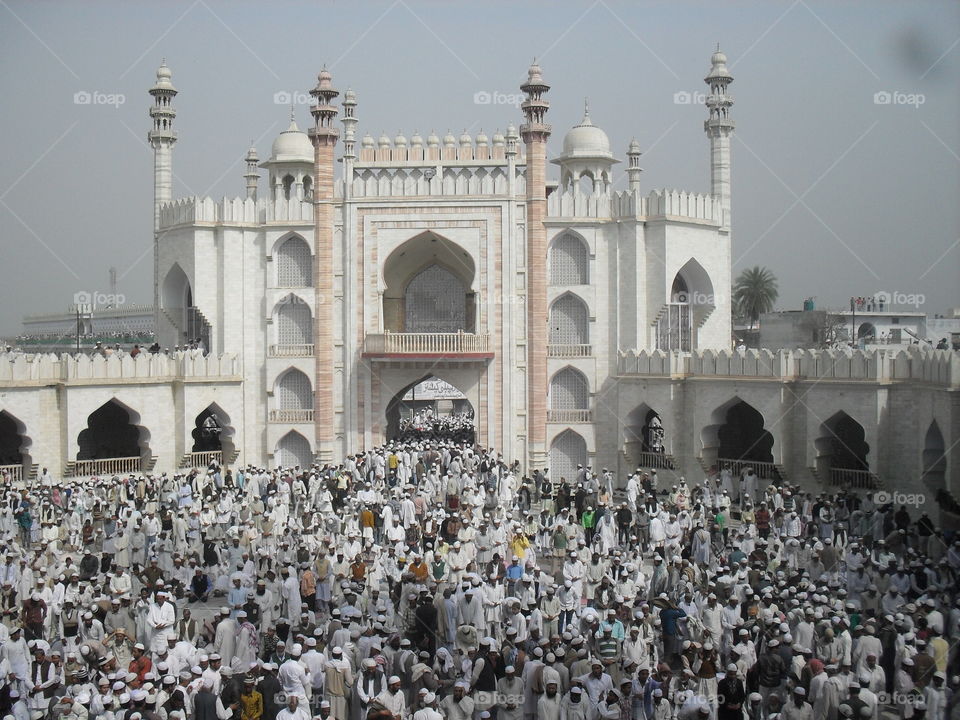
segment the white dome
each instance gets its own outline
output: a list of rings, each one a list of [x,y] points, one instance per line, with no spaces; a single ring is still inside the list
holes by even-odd
[[[312,144],[307,134],[301,131],[294,120],[291,120],[290,126],[277,137],[272,145],[271,162],[314,162],[314,152]]]
[[[585,113],[583,120],[566,134],[563,141],[563,155],[570,158],[585,157],[612,157],[609,138],[603,130],[592,123],[589,113]]]

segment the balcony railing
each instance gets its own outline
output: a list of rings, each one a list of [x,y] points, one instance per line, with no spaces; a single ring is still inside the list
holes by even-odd
[[[739,476],[745,468],[752,468],[758,477],[765,480],[776,480],[781,479],[779,471],[775,463],[769,462],[759,462],[750,460],[738,459],[718,458],[716,464],[718,470],[729,469],[734,476]]]
[[[270,345],[268,351],[268,356],[273,358],[294,357],[314,357],[314,344],[299,344],[297,345]]]
[[[181,467],[208,467],[212,462],[216,462],[219,466],[223,464],[223,456],[222,451],[199,451],[185,454]]]
[[[547,421],[558,423],[587,423],[592,422],[592,410],[588,409],[552,409],[547,411]]]
[[[562,344],[550,344],[548,347],[548,356],[559,358],[582,357],[588,357],[592,356],[592,345]]]
[[[646,451],[641,451],[634,454],[637,460],[638,466],[642,468],[661,469],[675,469],[675,461],[673,456],[661,453]]]
[[[78,460],[68,464],[66,475],[74,477],[117,475],[141,472],[144,460],[140,457],[125,457],[123,458],[116,458],[85,460]]]
[[[403,333],[388,332],[381,334],[367,334],[365,344],[365,354],[477,354],[490,352],[489,336],[462,332],[452,333]]]
[[[314,421],[314,409],[276,409],[269,412],[269,421],[279,423],[309,423]]]
[[[873,490],[880,487],[880,481],[878,475],[867,470],[840,468],[831,468],[829,475],[831,485],[854,489]]]
[[[13,464],[9,465],[0,465],[0,477],[8,476],[10,481],[18,483],[22,482],[24,478],[24,468],[22,464]]]

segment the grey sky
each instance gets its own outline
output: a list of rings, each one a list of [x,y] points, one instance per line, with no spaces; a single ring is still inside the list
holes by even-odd
[[[243,156],[252,138],[264,159],[276,134],[286,127],[289,109],[274,102],[275,93],[307,91],[326,62],[338,88],[357,91],[360,134],[486,131],[521,122],[519,109],[503,104],[475,104],[475,92],[517,93],[531,59],[536,55],[551,86],[552,152],[558,153],[564,132],[581,118],[584,96],[589,96],[592,120],[606,130],[620,159],[634,135],[645,150],[643,186],[705,192],[709,186],[709,159],[702,104],[675,102],[675,93],[702,92],[712,50],[718,41],[732,64],[734,105],[733,180],[734,273],[754,263],[769,266],[780,279],[781,308],[799,308],[805,295],[817,296],[818,305],[844,305],[850,296],[883,291],[926,296],[920,310],[937,314],[960,304],[960,101],[960,3],[763,2],[666,3],[582,2],[217,2],[32,2],[0,0],[0,138],[0,251],[4,267],[0,333],[16,333],[22,314],[64,310],[77,290],[108,291],[108,266],[116,266],[126,302],[152,302],[152,155],[146,143],[150,86],[163,56],[174,73],[179,141],[174,150],[175,195],[240,195],[243,190]],[[74,104],[75,92],[123,94],[123,105]],[[889,104],[876,104],[874,94],[883,91],[904,93]],[[309,122],[306,105],[296,111],[302,128]]]

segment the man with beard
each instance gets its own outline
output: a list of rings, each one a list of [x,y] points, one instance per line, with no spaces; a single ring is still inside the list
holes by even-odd
[[[560,720],[561,702],[561,698],[558,692],[560,679],[558,673],[553,668],[545,667],[543,670],[543,675],[544,691],[537,703],[536,709],[536,713],[529,716],[538,720]]]

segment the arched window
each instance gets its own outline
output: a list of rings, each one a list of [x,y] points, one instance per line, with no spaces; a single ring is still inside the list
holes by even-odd
[[[284,374],[277,382],[275,394],[277,409],[282,410],[308,410],[313,408],[313,392],[309,378],[302,372],[292,368]]]
[[[284,198],[288,200],[291,198],[294,181],[294,176],[287,174],[282,180]]]
[[[570,482],[575,482],[579,465],[585,466],[587,462],[587,451],[586,444],[582,436],[571,430],[565,430],[552,441],[550,451],[550,476],[558,483],[561,477]]]
[[[689,288],[683,276],[678,273],[675,277],[671,288],[670,301],[667,305],[667,309],[657,321],[657,350],[690,351],[692,344],[691,340],[693,329]]]
[[[467,300],[466,289],[460,279],[444,267],[434,264],[421,271],[410,281],[405,293],[405,332],[428,332],[451,333],[467,329]]]
[[[554,241],[551,248],[550,261],[551,284],[555,286],[562,286],[585,285],[589,284],[589,255],[587,246],[583,241],[574,235],[568,233],[563,235]]]
[[[280,303],[276,312],[277,332],[277,344],[281,346],[306,345],[313,345],[313,337],[312,316],[309,306],[303,301],[292,294]]]
[[[587,307],[581,299],[571,294],[567,294],[558,299],[550,308],[550,335],[549,344],[554,345],[589,345],[589,317]]]
[[[312,200],[313,196],[312,182],[312,178],[309,176],[304,176],[302,181],[303,185],[303,196],[304,200]]]
[[[568,367],[560,371],[553,376],[550,386],[550,410],[571,410],[575,409],[582,410],[589,409],[590,399],[589,385],[582,373],[573,368]]]
[[[277,287],[312,287],[312,259],[309,245],[302,238],[294,236],[283,242],[277,251],[276,261],[277,265]]]
[[[311,467],[313,458],[309,442],[297,432],[291,431],[281,438],[277,445],[275,459],[277,465],[283,467],[290,467],[299,466],[303,468]]]

